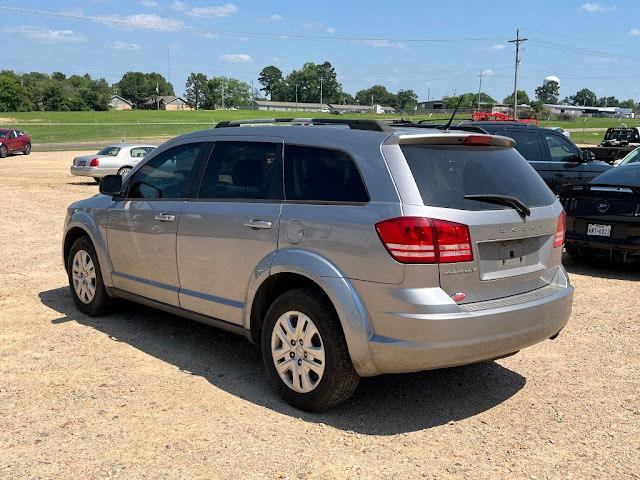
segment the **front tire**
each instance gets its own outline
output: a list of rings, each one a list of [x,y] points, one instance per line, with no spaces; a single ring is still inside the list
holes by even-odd
[[[29,155],[31,152],[31,145],[30,143],[26,143],[24,149],[24,155]]]
[[[8,155],[8,149],[6,145],[0,145],[0,158],[6,158]]]
[[[84,236],[77,239],[71,247],[67,260],[67,267],[70,290],[73,299],[79,310],[90,316],[96,316],[105,313],[110,309],[111,301],[103,282],[99,262],[94,248],[88,237]]]
[[[327,300],[311,288],[288,291],[276,299],[268,310],[263,327],[261,342],[263,359],[268,376],[278,393],[286,402],[299,409],[309,411],[320,411],[328,409],[345,401],[353,394],[359,382],[359,378],[350,359],[344,335],[336,312]]]

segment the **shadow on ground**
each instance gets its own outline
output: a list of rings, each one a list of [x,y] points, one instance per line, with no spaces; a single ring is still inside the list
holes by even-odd
[[[575,274],[609,279],[620,280],[636,281],[640,280],[640,262],[632,263],[624,263],[621,261],[611,261],[605,258],[599,257],[595,257],[578,260],[577,261],[564,252],[563,257],[563,263],[569,274]]]
[[[467,418],[490,409],[508,399],[524,387],[526,378],[493,362],[439,370],[400,375],[387,375],[363,379],[353,397],[346,403],[330,411],[321,413],[306,413],[293,408],[280,399],[270,385],[263,367],[259,349],[242,337],[156,310],[127,302],[120,304],[116,313],[100,317],[90,317],[78,312],[66,287],[43,292],[39,295],[43,304],[62,315],[52,323],[60,325],[72,321],[102,331],[115,341],[123,342],[191,374],[203,377],[213,385],[236,396],[286,415],[365,434],[388,435],[419,430]]]

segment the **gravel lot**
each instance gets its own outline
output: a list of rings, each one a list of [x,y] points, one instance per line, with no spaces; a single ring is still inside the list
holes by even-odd
[[[242,338],[147,308],[123,304],[118,313],[95,319],[77,313],[70,296],[60,254],[62,226],[66,207],[72,201],[98,193],[96,183],[69,176],[70,160],[83,152],[34,152],[28,157],[17,155],[0,161],[0,479],[125,479],[266,478],[312,479],[333,478],[413,478],[640,479],[640,266],[601,264],[579,266],[565,259],[576,289],[572,319],[557,340],[545,342],[500,361],[436,371],[364,379],[349,403],[323,414],[302,413],[281,402],[269,385],[257,349]]]

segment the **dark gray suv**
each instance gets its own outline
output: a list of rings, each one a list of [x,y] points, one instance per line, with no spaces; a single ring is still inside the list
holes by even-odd
[[[496,359],[557,335],[570,317],[573,291],[561,262],[566,219],[561,204],[508,138],[453,130],[422,131],[414,128],[393,128],[377,122],[323,119],[242,128],[243,122],[225,123],[214,129],[180,136],[158,147],[125,177],[107,175],[99,187],[102,194],[70,205],[64,226],[63,253],[73,299],[80,310],[90,316],[107,312],[114,298],[130,299],[243,335],[261,347],[266,370],[280,396],[299,409],[325,410],[347,399],[355,390],[360,376],[416,371]]]

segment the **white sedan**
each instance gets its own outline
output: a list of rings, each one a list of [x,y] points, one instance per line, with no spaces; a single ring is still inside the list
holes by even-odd
[[[615,166],[626,165],[632,163],[636,163],[640,162],[640,146],[630,152],[626,156],[621,159],[615,160],[613,164]]]
[[[73,163],[70,169],[72,175],[93,177],[94,180],[99,183],[102,177],[111,174],[118,174],[124,176],[141,160],[156,147],[152,145],[140,144],[130,144],[122,143],[105,147],[101,149],[94,155],[85,155],[74,158]]]

